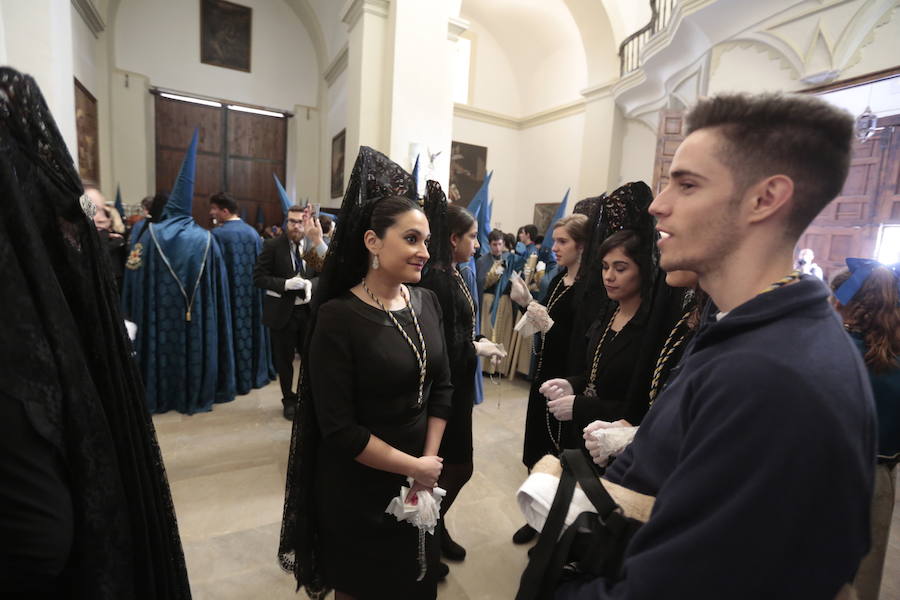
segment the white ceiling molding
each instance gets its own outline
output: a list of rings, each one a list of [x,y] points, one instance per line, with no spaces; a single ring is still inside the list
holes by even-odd
[[[565,118],[585,112],[585,106],[587,102],[585,99],[580,99],[522,118],[513,117],[464,104],[454,103],[454,116],[483,122],[498,126],[519,130],[526,129]]]
[[[468,30],[470,26],[470,22],[464,19],[457,17],[450,17],[448,23],[448,39],[453,42],[456,42],[463,33]]]
[[[71,0],[71,3],[78,13],[82,18],[89,29],[96,38],[99,38],[99,34],[105,30],[105,24],[101,15],[94,4],[92,0]]]
[[[338,52],[336,56],[329,66],[325,69],[324,78],[328,86],[331,87],[340,75],[346,70],[348,63],[348,57],[349,51],[348,44],[345,44]]]
[[[347,24],[349,30],[353,29],[360,18],[364,13],[379,16],[385,18],[389,17],[390,0],[349,0],[343,11],[342,22]]]

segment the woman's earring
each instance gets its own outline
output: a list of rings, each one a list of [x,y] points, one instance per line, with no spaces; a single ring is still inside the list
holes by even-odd
[[[374,270],[378,270],[380,265],[378,257],[378,255],[374,255],[372,262],[372,269]]]

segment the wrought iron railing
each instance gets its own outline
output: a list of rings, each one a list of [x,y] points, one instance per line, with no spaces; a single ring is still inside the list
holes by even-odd
[[[620,63],[620,75],[625,75],[635,70],[641,66],[642,52],[646,44],[653,36],[667,27],[671,20],[678,0],[650,0],[651,12],[651,19],[648,24],[634,33],[624,40],[619,49]]]

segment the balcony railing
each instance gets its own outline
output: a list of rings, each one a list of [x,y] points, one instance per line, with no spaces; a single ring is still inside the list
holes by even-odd
[[[650,0],[652,15],[649,23],[624,40],[619,49],[620,63],[620,75],[627,75],[641,66],[641,55],[646,44],[653,36],[667,27],[670,22],[678,0]]]

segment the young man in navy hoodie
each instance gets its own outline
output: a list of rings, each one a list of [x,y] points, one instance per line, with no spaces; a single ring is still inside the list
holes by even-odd
[[[846,595],[859,563],[869,548],[869,511],[875,452],[875,426],[871,392],[858,353],[828,304],[829,290],[815,277],[793,273],[793,246],[810,221],[840,192],[848,170],[853,126],[852,117],[813,97],[731,95],[701,100],[687,117],[689,134],[673,157],[669,183],[649,208],[658,221],[662,269],[696,271],[717,309],[686,350],[679,369],[644,420],[632,445],[609,467],[607,479],[656,498],[653,513],[627,546],[622,579],[565,584],[556,598],[579,600],[605,599],[828,600]]]

